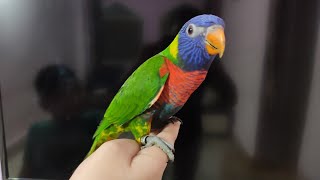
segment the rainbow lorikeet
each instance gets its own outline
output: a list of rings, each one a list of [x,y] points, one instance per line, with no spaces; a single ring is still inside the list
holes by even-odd
[[[166,152],[171,161],[174,157],[172,152],[173,147],[161,139],[154,136],[146,143],[146,138],[150,131],[152,121],[167,121],[170,119],[174,119],[173,115],[181,109],[191,95],[205,79],[209,68],[216,55],[222,57],[225,48],[224,21],[219,17],[212,15],[199,15],[186,22],[172,42],[166,49],[150,58],[137,68],[125,82],[113,99],[106,111],[104,117],[94,135],[94,141],[92,146],[88,155],[92,154],[99,146],[105,142],[116,138],[123,132],[131,132],[137,142],[147,146],[156,145]]]

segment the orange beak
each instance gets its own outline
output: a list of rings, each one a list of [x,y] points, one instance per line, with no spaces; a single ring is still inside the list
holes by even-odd
[[[214,25],[207,28],[206,38],[205,40],[207,52],[211,55],[215,55],[219,54],[220,59],[223,55],[225,48],[225,38],[224,29],[222,26],[218,25]]]

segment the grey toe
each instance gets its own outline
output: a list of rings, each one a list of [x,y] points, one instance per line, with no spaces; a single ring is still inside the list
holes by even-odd
[[[161,150],[167,154],[169,161],[173,162],[174,160],[174,149],[173,145],[172,145],[161,138],[160,138],[156,136],[150,135],[146,135],[141,138],[141,144],[144,146],[140,147],[143,149],[149,147],[154,146],[154,145],[160,148]]]

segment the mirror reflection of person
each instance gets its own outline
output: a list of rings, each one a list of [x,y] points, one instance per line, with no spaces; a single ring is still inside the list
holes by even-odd
[[[37,93],[39,101],[41,107],[51,115],[50,119],[36,122],[30,128],[28,132],[25,148],[23,165],[20,177],[27,178],[66,179],[70,177],[75,168],[81,163],[92,143],[92,136],[102,116],[98,111],[90,110],[86,105],[86,100],[84,91],[74,72],[64,65],[50,65],[40,70],[36,76],[34,83],[35,89]]]

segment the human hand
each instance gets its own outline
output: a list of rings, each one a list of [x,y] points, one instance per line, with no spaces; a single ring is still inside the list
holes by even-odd
[[[154,180],[161,179],[168,162],[168,157],[161,149],[155,146],[149,147],[141,150],[140,147],[136,141],[128,139],[117,139],[105,143],[79,165],[70,179],[73,180],[122,180]],[[180,122],[176,122],[167,125],[157,136],[163,139],[173,145],[177,137],[180,126]]]

